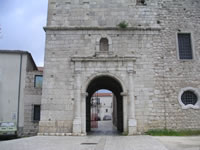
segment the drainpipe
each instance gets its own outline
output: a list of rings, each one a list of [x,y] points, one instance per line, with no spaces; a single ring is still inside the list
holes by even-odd
[[[22,64],[22,54],[20,54],[20,61],[19,74],[19,78],[18,91],[18,100],[17,113],[17,134],[18,136],[19,126],[19,118],[20,112],[19,114],[20,110],[20,102],[21,94],[20,96],[21,90],[21,78]]]

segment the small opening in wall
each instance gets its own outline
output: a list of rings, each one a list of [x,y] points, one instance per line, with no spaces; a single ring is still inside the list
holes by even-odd
[[[109,43],[107,38],[102,38],[100,41],[100,51],[104,51],[105,52],[109,50]]]
[[[40,121],[40,105],[34,105],[34,111],[33,120],[36,121]]]

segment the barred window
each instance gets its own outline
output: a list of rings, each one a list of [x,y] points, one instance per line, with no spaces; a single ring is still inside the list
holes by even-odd
[[[102,38],[100,41],[100,51],[108,51],[109,49],[109,43],[107,38]]]
[[[179,59],[193,59],[192,49],[191,38],[191,34],[189,33],[179,33],[178,36],[178,41],[179,55]]]
[[[182,103],[186,105],[190,104],[195,105],[196,104],[198,99],[196,94],[194,92],[190,91],[186,91],[182,94],[181,99]]]
[[[145,0],[137,0],[137,5],[145,5],[145,3],[146,5]]]

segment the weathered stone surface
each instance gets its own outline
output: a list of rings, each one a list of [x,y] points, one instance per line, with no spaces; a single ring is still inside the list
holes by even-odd
[[[38,135],[37,134],[39,130],[39,122],[33,120],[34,112],[34,105],[39,105],[41,104],[41,100],[42,90],[41,88],[35,88],[34,85],[35,79],[35,75],[42,75],[43,73],[44,72],[36,71],[30,71],[32,72],[27,72],[26,77],[24,92],[24,127],[23,134],[26,136]]]
[[[187,87],[200,88],[200,60],[199,62],[200,50],[200,4],[199,0],[171,1],[173,0],[148,0],[144,6],[136,5],[135,0],[124,0],[110,1],[96,0],[84,2],[79,1],[49,0],[48,22],[46,29],[46,43],[45,60],[44,79],[42,101],[42,110],[40,126],[40,132],[45,133],[62,132],[71,133],[73,128],[72,126],[75,116],[75,111],[78,106],[76,102],[80,100],[81,113],[84,113],[84,105],[85,99],[80,95],[86,92],[87,85],[95,76],[109,75],[118,79],[128,94],[126,98],[128,103],[124,106],[124,110],[134,101],[135,108],[133,112],[137,123],[137,132],[144,132],[150,129],[160,128],[179,129],[200,129],[200,124],[199,117],[200,113],[199,109],[191,109],[183,110],[178,101],[178,96],[181,89]],[[178,60],[177,35],[178,32],[187,32],[192,33],[192,39],[194,58],[193,60],[184,61]],[[101,38],[107,38],[109,41],[109,53],[103,53],[99,52],[99,42]],[[47,122],[60,122],[67,121],[68,127],[61,127],[58,131],[58,126],[54,125],[50,129]],[[123,20],[127,21],[129,25],[127,29],[120,29],[116,26]],[[135,71],[132,77],[134,86],[132,91],[128,91],[130,87],[129,70]],[[128,112],[124,118],[128,119],[132,114]],[[77,86],[77,74],[79,74],[80,81]],[[83,124],[85,115],[81,115]],[[81,98],[77,100],[77,92]],[[132,92],[133,97],[129,98]],[[85,132],[83,125],[82,132]],[[123,128],[126,131],[128,127]]]

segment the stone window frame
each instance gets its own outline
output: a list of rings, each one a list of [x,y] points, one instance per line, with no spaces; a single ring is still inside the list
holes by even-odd
[[[96,53],[99,54],[99,53],[102,54],[112,54],[113,52],[112,44],[112,40],[110,36],[106,35],[103,35],[99,36],[96,40]],[[100,48],[100,42],[102,38],[107,38],[108,40],[108,51],[101,51]]]
[[[191,109],[189,108],[196,109],[200,109],[200,95],[198,89],[191,87],[185,87],[187,88],[182,88],[181,91],[180,91],[178,96],[178,100],[183,110],[184,109]],[[185,91],[190,91],[194,93],[197,97],[197,103],[194,105],[190,104],[186,105],[182,102],[181,97],[184,92],[187,92]]]
[[[195,49],[194,42],[193,38],[194,40],[193,32],[188,31],[185,31],[181,32],[176,32],[176,44],[177,54],[177,58],[178,60],[183,62],[188,61],[194,61],[195,59]],[[190,34],[191,45],[192,51],[192,59],[180,59],[179,50],[179,44],[178,39],[179,41],[178,37],[178,34]]]

